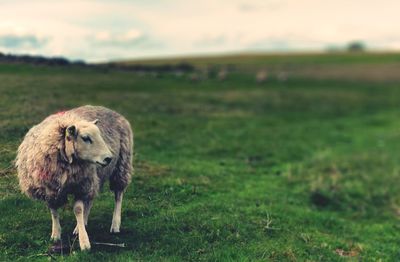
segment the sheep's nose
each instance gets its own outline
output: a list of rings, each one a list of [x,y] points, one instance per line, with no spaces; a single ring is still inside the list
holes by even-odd
[[[111,157],[108,157],[104,158],[103,162],[104,160],[104,164],[105,163],[108,165],[112,160],[112,158]]]

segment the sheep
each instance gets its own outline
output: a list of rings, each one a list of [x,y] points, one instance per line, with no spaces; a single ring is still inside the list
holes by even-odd
[[[226,80],[228,73],[227,69],[226,68],[222,68],[218,73],[218,75],[217,76],[219,81],[223,81]]]
[[[281,71],[277,74],[277,78],[279,82],[286,82],[288,79],[288,73],[285,71]]]
[[[268,74],[267,70],[263,70],[265,69],[258,71],[256,75],[256,82],[260,84],[265,82],[268,78]]]
[[[87,225],[89,213],[96,195],[107,178],[110,182],[110,188],[115,194],[115,205],[110,232],[115,233],[120,232],[121,216],[121,209],[123,194],[131,181],[133,141],[133,134],[129,123],[123,116],[107,108],[98,106],[83,106],[51,115],[30,129],[18,149],[15,163],[17,168],[19,183],[22,192],[32,199],[44,201],[50,210],[52,221],[52,230],[51,239],[56,241],[61,239],[61,228],[57,209],[66,204],[68,195],[73,195],[75,199],[73,210],[77,223],[74,233],[79,235],[80,250],[89,250],[91,246],[85,227]]]

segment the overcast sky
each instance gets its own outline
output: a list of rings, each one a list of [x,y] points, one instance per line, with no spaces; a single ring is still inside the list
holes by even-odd
[[[325,50],[327,46],[337,46],[353,40],[363,40],[370,48],[400,50],[400,0],[233,0],[154,0],[130,1],[126,0],[76,1],[33,0],[29,1],[13,0],[0,0],[0,52],[39,54],[50,56],[64,56],[71,59],[83,59],[89,61],[101,61],[113,59],[228,52],[263,51]]]

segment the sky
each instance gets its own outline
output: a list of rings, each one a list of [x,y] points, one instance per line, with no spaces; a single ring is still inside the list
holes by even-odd
[[[91,62],[125,59],[244,52],[324,51],[329,47],[343,46],[349,42],[358,40],[364,42],[370,49],[389,50],[400,50],[400,0],[212,0],[130,0],[57,0],[32,0],[28,1],[16,0],[0,0],[0,52],[4,53],[61,56],[74,60],[85,60]]]

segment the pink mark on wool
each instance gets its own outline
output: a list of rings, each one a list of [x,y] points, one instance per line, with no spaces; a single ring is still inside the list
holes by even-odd
[[[39,179],[42,180],[50,180],[51,176],[49,172],[44,171],[40,171],[42,172],[39,172]]]
[[[63,115],[67,112],[65,111],[60,111],[56,113],[54,114],[56,115]]]

